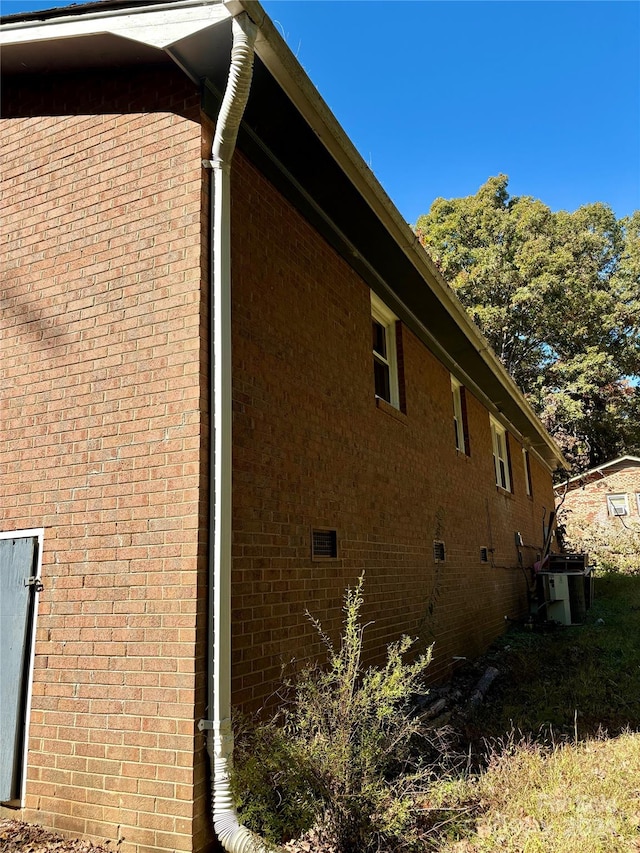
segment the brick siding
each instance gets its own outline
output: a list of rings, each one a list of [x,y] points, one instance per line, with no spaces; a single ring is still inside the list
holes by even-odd
[[[450,374],[407,328],[402,328],[405,415],[376,404],[374,397],[369,288],[253,168],[237,154],[233,185],[234,333],[234,491],[233,678],[235,701],[256,708],[274,692],[282,662],[307,660],[320,648],[304,612],[306,607],[335,638],[340,628],[342,592],[366,570],[364,620],[375,622],[366,632],[370,659],[379,659],[387,642],[406,632],[429,644],[436,638],[433,676],[450,674],[455,656],[476,655],[504,628],[505,618],[526,612],[526,582],[518,566],[515,531],[532,547],[523,549],[523,565],[531,566],[542,543],[544,519],[554,507],[549,473],[532,457],[533,499],[526,496],[521,446],[510,437],[514,494],[505,494],[495,486],[489,419],[485,406],[466,391],[471,455],[466,457],[455,450]],[[309,537],[314,526],[338,529],[339,559],[321,562],[311,561]],[[445,540],[446,561],[434,563],[433,539]],[[482,547],[493,548],[493,565],[479,561]]]
[[[640,463],[628,461],[618,466],[604,467],[601,472],[596,472],[585,478],[584,482],[571,483],[562,506],[562,511],[591,525],[596,525],[621,532],[624,531],[624,522],[632,522],[637,525],[640,520],[640,509],[637,497],[640,493]],[[624,519],[610,515],[607,504],[607,495],[626,494],[629,513]],[[563,488],[558,488],[559,499],[562,499]]]
[[[113,76],[49,77],[19,92],[5,85],[2,136],[8,165],[2,175],[2,202],[9,242],[5,257],[0,376],[4,394],[0,434],[0,530],[45,527],[25,807],[19,816],[63,832],[119,841],[121,853],[201,852],[210,844],[208,767],[197,720],[204,715],[206,675],[207,341],[208,180],[199,163],[210,141],[211,125],[200,118],[197,94],[178,72],[145,68]],[[526,497],[520,445],[510,436],[514,493],[507,494],[495,486],[488,412],[470,392],[465,393],[471,455],[455,451],[450,374],[406,326],[402,328],[403,413],[374,401],[369,288],[239,152],[232,173],[234,485],[233,593],[233,699],[246,711],[257,709],[274,694],[283,662],[308,660],[320,650],[305,608],[336,638],[345,586],[366,571],[367,660],[380,660],[387,643],[406,632],[436,646],[432,677],[447,677],[457,656],[475,655],[527,608],[526,581],[519,567],[514,535],[521,532],[523,566],[533,563],[553,501],[550,474],[532,455],[533,498]],[[336,560],[311,560],[311,528],[337,528],[339,553]],[[446,561],[434,562],[433,540],[445,541]],[[492,548],[490,563],[480,562],[480,547]]]
[[[18,90],[5,81],[2,132],[6,166],[2,176],[2,207],[8,242],[4,256],[1,375],[3,402],[0,430],[0,530],[44,527],[43,584],[38,618],[25,808],[19,816],[63,832],[122,841],[119,851],[201,849],[209,838],[207,766],[194,720],[204,706],[204,624],[206,601],[203,572],[201,477],[202,414],[201,410],[202,254],[201,131],[198,94],[179,72],[155,69],[106,77],[88,74],[82,80],[47,77]]]

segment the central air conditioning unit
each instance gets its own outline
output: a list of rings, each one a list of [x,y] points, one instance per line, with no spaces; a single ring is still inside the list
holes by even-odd
[[[548,570],[539,573],[538,586],[539,611],[546,611],[546,619],[565,625],[578,624],[583,622],[593,599],[593,578],[589,567],[587,554],[563,554],[550,556]]]
[[[547,620],[558,622],[564,625],[568,625],[572,624],[569,587],[569,575],[561,573],[545,573],[543,579],[545,600],[547,604],[546,612],[547,616]]]

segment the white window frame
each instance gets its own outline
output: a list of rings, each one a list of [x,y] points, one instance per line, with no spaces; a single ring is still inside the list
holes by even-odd
[[[527,496],[532,497],[532,489],[530,467],[530,459],[529,452],[527,448],[523,447],[522,452],[524,469],[525,483],[525,487]]]
[[[453,411],[454,425],[456,444],[456,450],[466,455],[467,451],[465,435],[465,428],[463,414],[461,388],[464,386],[451,374],[451,385],[453,404]]]
[[[509,459],[507,441],[508,441],[507,430],[496,420],[490,414],[490,420],[494,466],[496,485],[506,491],[511,491],[511,483],[509,467]]]
[[[395,315],[375,293],[371,292],[371,318],[384,327],[386,340],[386,356],[373,350],[373,359],[386,366],[389,373],[389,382],[390,398],[387,402],[395,408],[399,409],[399,389],[397,355],[396,326],[398,319]],[[376,394],[379,399],[383,399]]]
[[[608,515],[611,517],[620,517],[629,516],[628,494],[618,493],[607,494],[607,505]],[[615,512],[616,508],[624,510],[621,512]]]

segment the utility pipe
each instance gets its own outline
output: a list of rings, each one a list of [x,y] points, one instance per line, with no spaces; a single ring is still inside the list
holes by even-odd
[[[233,734],[231,722],[231,635],[232,431],[230,191],[230,168],[238,131],[250,91],[257,27],[244,11],[232,20],[233,43],[227,85],[218,117],[210,161],[204,163],[211,168],[211,220],[212,224],[210,304],[213,312],[210,347],[211,375],[210,400],[210,438],[214,443],[210,452],[209,579],[208,719],[198,726],[207,731],[207,747],[212,769],[212,805],[214,829],[224,849],[230,853],[267,853],[270,849],[264,841],[241,824],[235,809],[229,783],[233,749]]]

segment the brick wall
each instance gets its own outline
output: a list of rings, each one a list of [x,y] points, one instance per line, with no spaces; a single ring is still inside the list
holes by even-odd
[[[121,841],[119,851],[201,850],[208,840],[206,760],[194,725],[204,706],[204,594],[201,493],[201,282],[201,133],[198,95],[180,72],[129,69],[125,74],[37,79],[17,88],[8,79],[4,86],[2,206],[7,243],[3,261],[0,451],[0,531],[44,527],[43,584],[38,618],[25,809],[18,816],[70,834]]]
[[[320,649],[304,610],[320,618],[332,637],[339,632],[343,589],[366,570],[364,619],[375,622],[366,632],[370,660],[379,659],[387,642],[405,631],[427,644],[436,639],[433,676],[444,676],[451,672],[454,656],[476,655],[504,628],[505,618],[523,615],[527,607],[525,578],[519,567],[514,532],[523,535],[523,566],[531,566],[543,542],[543,520],[554,507],[550,475],[532,456],[533,499],[526,496],[521,446],[511,437],[513,495],[496,489],[489,421],[485,407],[467,391],[470,456],[455,451],[450,374],[407,328],[402,328],[405,413],[396,412],[374,402],[369,288],[239,154],[233,177],[234,397],[234,700],[256,708],[274,691],[282,663],[305,660]],[[310,559],[310,534],[313,526],[338,529],[339,559],[319,562]],[[446,562],[434,562],[433,539],[445,541]],[[492,563],[481,563],[480,547],[492,548]]]
[[[5,395],[0,429],[0,529],[44,528],[43,583],[38,624],[25,818],[70,833],[120,840],[123,853],[201,850],[209,843],[207,766],[196,722],[204,714],[206,574],[206,346],[207,186],[199,162],[210,141],[211,125],[201,126],[196,94],[177,72],[144,68],[111,77],[46,78],[17,92],[5,84],[3,138],[9,164],[3,175],[2,202],[10,240],[5,258],[1,378]],[[259,707],[277,686],[282,661],[309,659],[320,647],[304,613],[307,608],[335,636],[340,628],[343,589],[366,570],[367,655],[373,662],[402,631],[419,636],[423,646],[436,640],[433,677],[449,674],[455,656],[479,653],[504,626],[504,618],[526,612],[526,586],[514,543],[515,530],[524,538],[523,563],[530,566],[542,541],[543,518],[554,505],[549,474],[532,457],[533,499],[526,496],[520,448],[512,438],[513,495],[495,487],[488,414],[480,402],[467,392],[470,456],[454,450],[450,374],[407,328],[403,328],[403,413],[374,403],[368,287],[239,153],[233,168],[234,407],[233,682],[235,703],[249,710]],[[338,529],[338,560],[311,561],[310,537],[312,526]],[[433,539],[445,541],[446,561],[434,562]],[[490,548],[491,562],[480,561],[480,547]]]
[[[562,505],[563,512],[571,515],[570,521],[577,523],[575,519],[621,532],[625,530],[621,518],[610,515],[607,504],[607,495],[616,495],[623,494],[627,496],[628,516],[624,518],[624,522],[631,522],[637,525],[640,519],[640,508],[637,497],[640,493],[640,463],[630,461],[595,473],[585,478],[584,483],[571,484]],[[562,489],[559,489],[559,497],[562,498]]]

